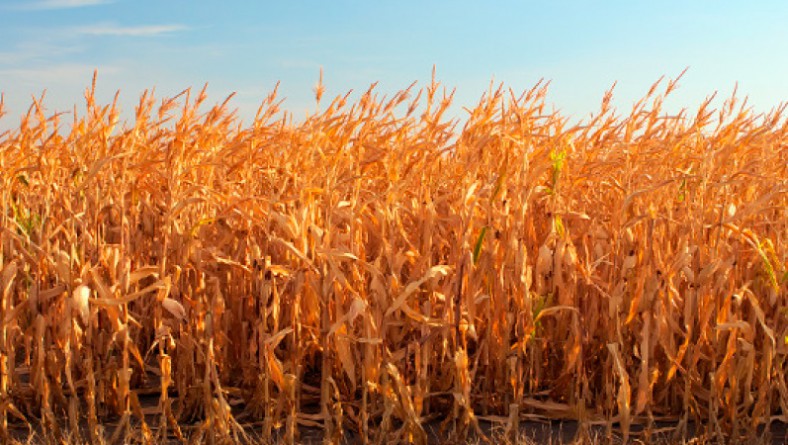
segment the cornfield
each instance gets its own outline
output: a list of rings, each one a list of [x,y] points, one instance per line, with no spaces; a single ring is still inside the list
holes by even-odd
[[[758,115],[734,95],[715,110],[709,100],[692,112],[666,113],[661,105],[677,81],[658,82],[628,114],[618,115],[607,93],[598,113],[577,124],[546,107],[546,83],[519,94],[501,87],[488,90],[462,123],[446,117],[453,95],[436,82],[382,98],[372,88],[355,101],[344,95],[321,107],[322,85],[316,89],[318,111],[296,123],[273,92],[263,102],[253,122],[242,126],[227,102],[207,107],[205,89],[157,102],[145,92],[130,123],[120,123],[118,104],[96,104],[94,83],[86,92],[86,108],[63,131],[63,114],[48,116],[37,99],[17,128],[0,136],[0,441],[30,427],[46,442],[124,443],[297,441],[304,428],[319,428],[328,443],[352,434],[363,443],[428,442],[427,423],[452,440],[483,436],[482,422],[491,422],[511,432],[527,419],[575,419],[582,425],[610,425],[627,437],[632,426],[672,420],[679,436],[694,422],[718,436],[748,440],[765,424],[788,421],[788,130],[783,107]]]

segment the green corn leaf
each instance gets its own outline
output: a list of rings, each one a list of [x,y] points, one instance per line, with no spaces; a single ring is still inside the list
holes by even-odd
[[[484,226],[481,231],[474,246],[473,255],[473,263],[476,264],[480,255],[484,239],[488,229],[488,226]]]

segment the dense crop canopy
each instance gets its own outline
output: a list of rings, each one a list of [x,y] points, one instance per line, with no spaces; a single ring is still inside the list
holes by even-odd
[[[416,95],[410,90],[380,101],[372,89],[352,105],[342,96],[298,124],[282,113],[274,93],[263,103],[255,121],[242,127],[223,103],[201,114],[204,92],[195,99],[187,92],[156,107],[150,95],[142,97],[133,122],[121,126],[115,105],[99,106],[87,92],[87,112],[62,133],[59,115],[48,119],[37,102],[18,128],[0,138],[0,434],[7,437],[16,424],[34,422],[52,442],[70,432],[93,442],[101,441],[99,425],[115,418],[107,438],[137,440],[185,436],[245,439],[251,434],[295,440],[300,426],[320,426],[332,440],[351,429],[372,440],[426,441],[424,421],[436,421],[457,439],[478,429],[479,418],[515,426],[520,418],[563,418],[620,423],[622,429],[653,419],[698,420],[725,434],[754,435],[758,424],[788,415],[788,131],[782,110],[757,116],[731,98],[717,111],[707,103],[694,113],[665,114],[660,105],[676,84],[657,94],[658,85],[627,115],[617,116],[606,98],[599,114],[577,126],[544,106],[546,88],[541,84],[521,95],[492,89],[470,112],[462,127],[444,117],[452,99],[434,83]]]

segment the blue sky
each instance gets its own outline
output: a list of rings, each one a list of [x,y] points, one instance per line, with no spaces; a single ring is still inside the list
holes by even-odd
[[[181,0],[0,0],[0,91],[4,92],[8,115],[0,120],[0,129],[16,126],[32,97],[46,89],[48,111],[70,110],[75,103],[80,105],[94,69],[99,69],[98,98],[108,103],[118,89],[127,119],[143,90],[155,87],[159,98],[209,82],[209,101],[220,102],[233,90],[238,94],[231,103],[247,121],[278,80],[285,105],[297,118],[314,109],[313,88],[323,67],[327,98],[352,90],[361,92],[378,80],[380,93],[392,93],[417,80],[420,87],[429,81],[433,65],[437,65],[437,77],[446,87],[457,88],[455,116],[463,116],[461,107],[474,105],[493,79],[521,92],[543,78],[552,81],[548,101],[565,114],[583,118],[597,109],[605,91],[617,80],[614,103],[623,113],[662,75],[672,77],[689,68],[668,108],[693,107],[715,90],[726,97],[738,81],[740,94],[747,95],[756,111],[766,111],[788,99],[788,25],[788,2],[680,1],[592,1],[449,2],[383,1],[201,2]]]

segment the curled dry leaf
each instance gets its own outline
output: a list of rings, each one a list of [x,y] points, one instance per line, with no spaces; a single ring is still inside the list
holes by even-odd
[[[89,303],[90,289],[87,285],[83,284],[74,289],[72,296],[73,307],[78,314],[85,325],[89,324],[90,312]]]
[[[55,254],[54,260],[56,269],[59,277],[62,282],[68,283],[70,279],[70,273],[71,269],[70,262],[70,256],[65,252],[61,250],[57,250]]]
[[[183,306],[177,301],[168,297],[163,299],[161,303],[164,308],[171,314],[176,317],[179,321],[183,321],[186,317],[186,312]]]
[[[434,266],[428,270],[422,278],[416,281],[409,283],[406,287],[395,300],[391,306],[387,310],[385,315],[388,316],[398,309],[402,308],[409,296],[415,292],[426,282],[434,278],[447,275],[451,269],[451,267],[446,265],[437,265],[439,266]]]
[[[3,268],[2,273],[0,273],[0,296],[4,299],[8,298],[13,282],[18,270],[17,262],[11,262]]]

